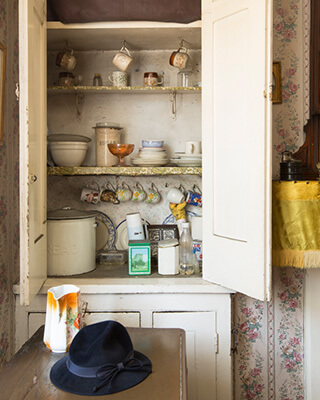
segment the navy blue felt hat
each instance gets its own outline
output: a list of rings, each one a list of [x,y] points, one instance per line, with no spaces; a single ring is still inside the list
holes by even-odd
[[[148,376],[152,369],[151,361],[146,356],[139,352],[134,350],[130,337],[125,327],[119,323],[114,321],[105,321],[98,323],[89,325],[81,329],[72,341],[68,355],[53,365],[50,372],[50,379],[54,385],[63,390],[74,394],[95,396],[110,394],[122,391],[138,384]]]

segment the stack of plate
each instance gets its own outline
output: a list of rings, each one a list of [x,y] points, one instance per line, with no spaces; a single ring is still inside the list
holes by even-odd
[[[199,168],[202,164],[202,154],[188,154],[175,152],[175,157],[171,159],[171,162],[181,167],[188,166],[196,167],[199,166]]]
[[[163,147],[143,147],[139,149],[138,157],[136,158],[131,159],[131,163],[134,165],[139,166],[162,166],[167,165],[170,161],[167,156],[166,151]]]

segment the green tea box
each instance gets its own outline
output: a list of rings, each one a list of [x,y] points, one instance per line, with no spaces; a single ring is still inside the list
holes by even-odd
[[[151,275],[151,248],[150,241],[144,240],[139,240],[133,241],[129,241],[128,257],[129,261],[129,275]]]

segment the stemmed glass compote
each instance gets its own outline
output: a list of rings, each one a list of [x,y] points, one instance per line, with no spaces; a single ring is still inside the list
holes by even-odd
[[[125,166],[124,160],[124,156],[125,157],[131,154],[134,149],[134,144],[108,144],[108,148],[110,152],[114,155],[118,157],[118,163],[112,166],[116,167],[120,167]]]

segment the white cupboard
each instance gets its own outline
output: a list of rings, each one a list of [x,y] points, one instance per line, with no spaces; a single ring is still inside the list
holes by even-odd
[[[81,289],[81,299],[84,303],[83,310],[83,319],[86,324],[97,322],[105,319],[114,319],[129,327],[183,328],[186,332],[186,350],[188,374],[188,398],[192,400],[215,400],[219,399],[228,400],[232,399],[233,386],[232,382],[231,329],[231,293],[216,286],[213,290],[211,284],[200,284],[178,289],[173,293],[174,287],[170,288],[170,280],[164,277],[164,284],[159,283],[157,288],[140,284],[144,280],[138,279],[134,288],[130,284],[112,283],[100,284],[98,290],[93,287],[79,284],[79,278],[75,282]],[[16,344],[17,350],[24,343],[45,320],[46,292],[48,288],[57,284],[57,279],[49,279],[29,307],[22,308],[17,302],[16,311],[16,323],[17,327]],[[64,278],[63,283],[69,281]]]
[[[203,0],[202,20],[188,25],[144,22],[63,25],[59,23],[45,23],[45,0],[19,0],[20,25],[20,185],[21,189],[20,200],[20,284],[14,287],[17,298],[16,315],[17,349],[44,320],[46,291],[49,287],[69,282],[67,278],[57,279],[47,278],[46,267],[46,81],[46,30],[50,31],[49,40],[73,40],[77,36],[81,47],[91,43],[92,49],[126,36],[140,44],[141,50],[154,48],[172,50],[176,47],[176,37],[186,37],[199,42],[201,35],[202,69],[203,215],[204,219],[203,236],[203,277],[184,278],[180,277],[165,278],[157,277],[133,278],[69,279],[81,288],[82,298],[88,303],[84,319],[89,323],[111,317],[129,326],[185,328],[187,335],[187,358],[190,374],[190,400],[220,399],[227,400],[232,398],[231,333],[231,295],[235,290],[266,301],[270,295],[270,217],[271,175],[270,171],[271,71],[271,18],[272,0]],[[167,94],[176,96],[176,90],[170,89]]]

